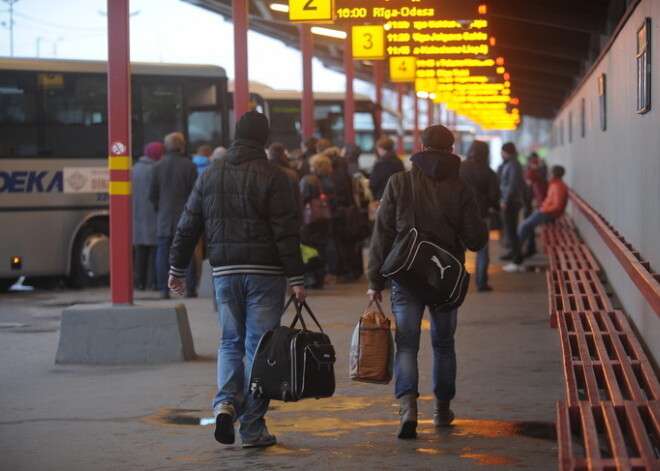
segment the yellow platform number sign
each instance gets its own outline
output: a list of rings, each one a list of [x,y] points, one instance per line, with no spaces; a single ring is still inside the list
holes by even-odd
[[[390,80],[393,82],[413,82],[416,78],[416,57],[412,56],[397,56],[389,58]]]
[[[334,0],[289,0],[289,21],[294,22],[308,22],[325,23],[332,22],[334,18]]]
[[[382,59],[386,57],[385,48],[385,31],[382,25],[367,25],[363,26],[352,26],[352,55],[354,59]]]

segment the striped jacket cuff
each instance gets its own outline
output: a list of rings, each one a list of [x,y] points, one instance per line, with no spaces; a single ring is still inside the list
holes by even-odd
[[[292,286],[297,286],[304,285],[304,279],[303,275],[297,275],[299,276],[294,276],[288,277],[288,281],[291,287]]]
[[[184,268],[179,268],[172,266],[170,266],[169,273],[169,275],[179,278],[184,278],[185,276],[186,269]]]

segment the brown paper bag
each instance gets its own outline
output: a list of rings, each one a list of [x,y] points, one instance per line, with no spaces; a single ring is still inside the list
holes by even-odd
[[[370,302],[365,312],[361,317],[354,330],[351,344],[349,360],[349,376],[353,381],[387,384],[391,381],[393,375],[394,359],[394,342],[390,328],[391,322],[383,313],[379,304],[376,300],[378,311],[370,311],[371,304]]]

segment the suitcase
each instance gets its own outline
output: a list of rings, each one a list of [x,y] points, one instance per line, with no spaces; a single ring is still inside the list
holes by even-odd
[[[289,327],[279,326],[265,333],[260,340],[255,355],[250,376],[250,392],[257,398],[292,401],[308,398],[332,397],[335,389],[334,365],[336,360],[335,349],[306,302],[298,303],[292,295],[285,306],[284,312],[293,301],[296,311],[295,318]],[[308,331],[302,314],[303,306],[321,332]],[[299,320],[303,328],[295,328]]]

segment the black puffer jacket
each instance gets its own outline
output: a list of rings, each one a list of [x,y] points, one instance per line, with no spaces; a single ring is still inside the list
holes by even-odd
[[[301,258],[299,233],[301,218],[293,188],[285,172],[267,160],[262,146],[254,140],[237,140],[221,158],[215,161],[198,178],[179,222],[170,253],[170,274],[182,277],[201,233],[205,231],[208,247],[209,260],[215,276],[234,274],[249,274],[286,275],[292,285],[303,284],[303,263]]]
[[[459,260],[464,261],[466,248],[477,252],[488,240],[488,233],[486,225],[482,220],[474,192],[459,176],[460,158],[452,154],[436,150],[427,150],[411,155],[413,167],[409,172],[401,172],[390,177],[381,201],[370,246],[368,270],[369,288],[380,291],[384,287],[385,279],[380,272],[381,266],[394,245],[398,241],[414,227],[454,254]],[[413,214],[413,203],[410,188],[411,178],[416,207]]]

